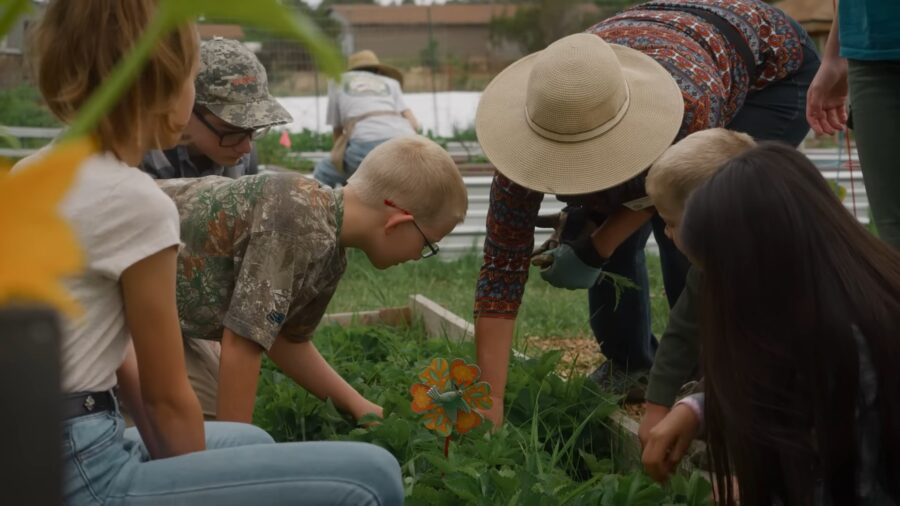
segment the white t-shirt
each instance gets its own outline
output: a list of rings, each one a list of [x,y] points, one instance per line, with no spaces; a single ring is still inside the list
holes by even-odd
[[[128,166],[110,154],[97,154],[82,163],[73,185],[61,204],[60,211],[72,226],[85,256],[85,270],[82,274],[65,280],[63,285],[84,311],[78,319],[65,321],[61,345],[62,389],[65,393],[108,390],[117,384],[115,372],[122,362],[130,335],[126,329],[120,277],[124,270],[139,261],[168,247],[179,244],[179,216],[175,205],[158,187],[152,178],[138,169]],[[27,165],[37,157],[42,156],[43,151],[20,162],[13,170],[27,170]]]
[[[395,79],[365,71],[350,71],[343,74],[340,84],[329,82],[329,97],[326,123],[335,127],[344,126],[347,120],[373,111],[396,111],[398,115],[377,115],[358,122],[354,128],[350,140],[360,142],[371,142],[409,135],[416,135],[409,121],[398,114],[408,108],[403,98],[400,86]]]

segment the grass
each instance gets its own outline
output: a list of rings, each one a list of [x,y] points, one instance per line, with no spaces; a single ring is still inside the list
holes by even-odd
[[[351,312],[406,305],[409,294],[422,294],[471,322],[475,287],[481,263],[481,255],[474,252],[446,261],[437,258],[403,264],[381,272],[371,266],[363,254],[356,251],[349,251],[348,268],[329,307],[328,312]],[[517,336],[538,336],[552,338],[592,337],[588,321],[587,293],[583,290],[572,291],[554,288],[542,280],[534,268],[529,278],[517,324]],[[669,314],[662,283],[658,256],[648,254],[647,261],[651,284],[652,328],[658,337],[665,327]]]

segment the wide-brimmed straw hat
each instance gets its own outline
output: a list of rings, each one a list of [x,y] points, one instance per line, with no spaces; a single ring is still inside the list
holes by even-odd
[[[607,43],[595,35],[584,33],[568,36],[555,42],[543,50],[518,60],[495,77],[482,94],[476,116],[477,136],[485,154],[499,172],[521,186],[548,194],[584,194],[603,190],[625,182],[646,169],[673,141],[681,125],[684,107],[680,89],[667,71],[650,57],[628,47]]]
[[[348,69],[351,70],[361,69],[359,70],[376,69],[381,74],[392,78],[398,81],[402,87],[403,83],[403,75],[401,71],[394,67],[381,63],[375,53],[370,50],[362,50],[349,56],[348,61]]]

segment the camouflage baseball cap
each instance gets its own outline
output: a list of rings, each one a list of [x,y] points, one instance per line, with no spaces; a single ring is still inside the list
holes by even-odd
[[[292,122],[293,118],[268,91],[266,71],[253,52],[236,40],[217,37],[201,43],[200,54],[200,67],[196,82],[196,96],[195,103],[204,106],[212,113],[226,122],[241,128],[254,129]]]

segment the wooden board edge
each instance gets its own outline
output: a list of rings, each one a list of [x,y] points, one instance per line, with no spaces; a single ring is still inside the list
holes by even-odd
[[[368,325],[382,324],[392,326],[410,326],[412,319],[412,312],[410,307],[392,307],[372,311],[354,312],[350,312],[327,314],[323,316],[320,325],[335,324],[341,326],[348,326],[353,324]]]
[[[474,340],[474,326],[464,319],[421,294],[410,295],[409,304],[413,317],[422,319],[426,333],[431,338],[445,337],[453,341]]]

